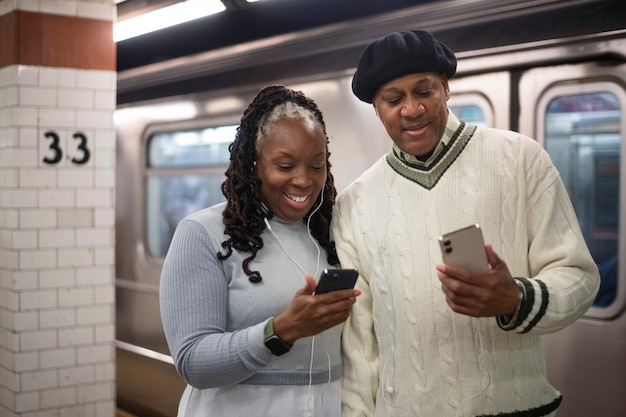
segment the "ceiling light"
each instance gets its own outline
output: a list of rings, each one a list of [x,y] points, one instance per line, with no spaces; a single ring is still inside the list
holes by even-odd
[[[220,12],[225,10],[224,4],[219,0],[187,0],[140,15],[117,22],[114,26],[113,35],[115,43],[117,42],[161,29]]]

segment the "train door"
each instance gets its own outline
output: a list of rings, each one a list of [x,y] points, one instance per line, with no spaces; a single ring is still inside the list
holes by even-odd
[[[626,410],[626,401],[623,395],[626,390],[626,319],[624,312],[626,304],[626,157],[626,64],[585,63],[531,69],[520,78],[520,131],[538,140],[550,155],[560,173],[574,207],[584,236],[601,275],[601,286],[599,294],[585,317],[564,330],[544,337],[549,381],[563,393],[563,403],[558,413],[570,417],[623,415]]]
[[[117,402],[119,407],[139,415],[162,417],[175,415],[185,384],[176,371],[163,333],[158,298],[161,267],[176,225],[185,215],[224,200],[220,187],[229,158],[228,146],[234,138],[237,125],[237,116],[208,119],[196,118],[195,106],[187,102],[165,105],[156,105],[119,110],[116,116],[118,135],[117,188],[116,275]]]

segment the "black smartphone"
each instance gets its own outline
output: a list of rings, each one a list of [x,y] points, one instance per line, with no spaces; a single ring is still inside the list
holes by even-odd
[[[482,232],[478,224],[474,224],[448,233],[442,234],[439,238],[439,242],[443,260],[445,264],[457,266],[477,272],[487,272],[490,268],[486,257],[485,248]]]
[[[320,294],[337,290],[350,289],[355,286],[358,275],[357,269],[324,269],[321,274],[318,283],[315,293]]]

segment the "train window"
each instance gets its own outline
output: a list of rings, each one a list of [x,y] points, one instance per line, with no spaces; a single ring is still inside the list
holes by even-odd
[[[621,139],[623,134],[622,110],[624,106],[623,95],[608,83],[596,83],[583,89],[579,85],[575,91],[569,87],[555,90],[549,99],[545,101],[544,139],[545,147],[559,171],[574,206],[582,231],[592,255],[600,270],[601,284],[599,293],[594,302],[591,315],[604,316],[599,310],[608,309],[616,303],[618,296],[618,263],[619,243]]]
[[[475,125],[488,126],[493,126],[493,113],[488,101],[483,95],[474,93],[458,93],[452,95],[448,103],[448,106],[458,119]]]
[[[479,125],[486,125],[485,115],[482,109],[477,105],[470,104],[472,105],[467,105],[449,106],[450,110],[456,115],[458,119],[472,124]]]
[[[499,128],[509,128],[510,124],[509,104],[511,100],[510,96],[511,86],[511,76],[509,71],[497,71],[470,75],[459,75],[448,81],[451,95],[448,101],[448,106],[460,120],[477,125]]]
[[[146,190],[146,237],[148,254],[158,258],[165,256],[176,226],[180,220],[188,214],[215,204],[224,201],[220,186],[225,178],[224,174],[230,158],[228,147],[235,137],[237,125],[219,127],[156,133],[149,137],[148,142],[146,163],[147,167]]]

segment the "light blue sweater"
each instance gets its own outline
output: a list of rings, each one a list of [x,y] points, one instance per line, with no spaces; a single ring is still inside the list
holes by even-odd
[[[161,312],[166,338],[178,372],[190,386],[200,389],[236,384],[281,385],[308,385],[310,376],[313,384],[326,383],[329,379],[338,380],[341,374],[340,338],[343,324],[315,336],[312,372],[309,371],[312,344],[310,338],[298,339],[289,353],[279,357],[273,356],[264,344],[264,327],[269,317],[276,316],[285,309],[297,291],[305,286],[304,275],[295,262],[316,279],[320,271],[330,266],[327,262],[326,253],[322,248],[317,266],[317,249],[310,237],[305,222],[289,223],[275,217],[269,222],[278,239],[267,228],[262,235],[264,245],[249,268],[260,271],[263,279],[260,283],[251,283],[242,268],[242,262],[249,254],[235,251],[226,261],[217,260],[216,253],[222,250],[221,244],[228,236],[223,233],[222,213],[225,202],[189,215],[178,225],[163,266],[160,287]]]

